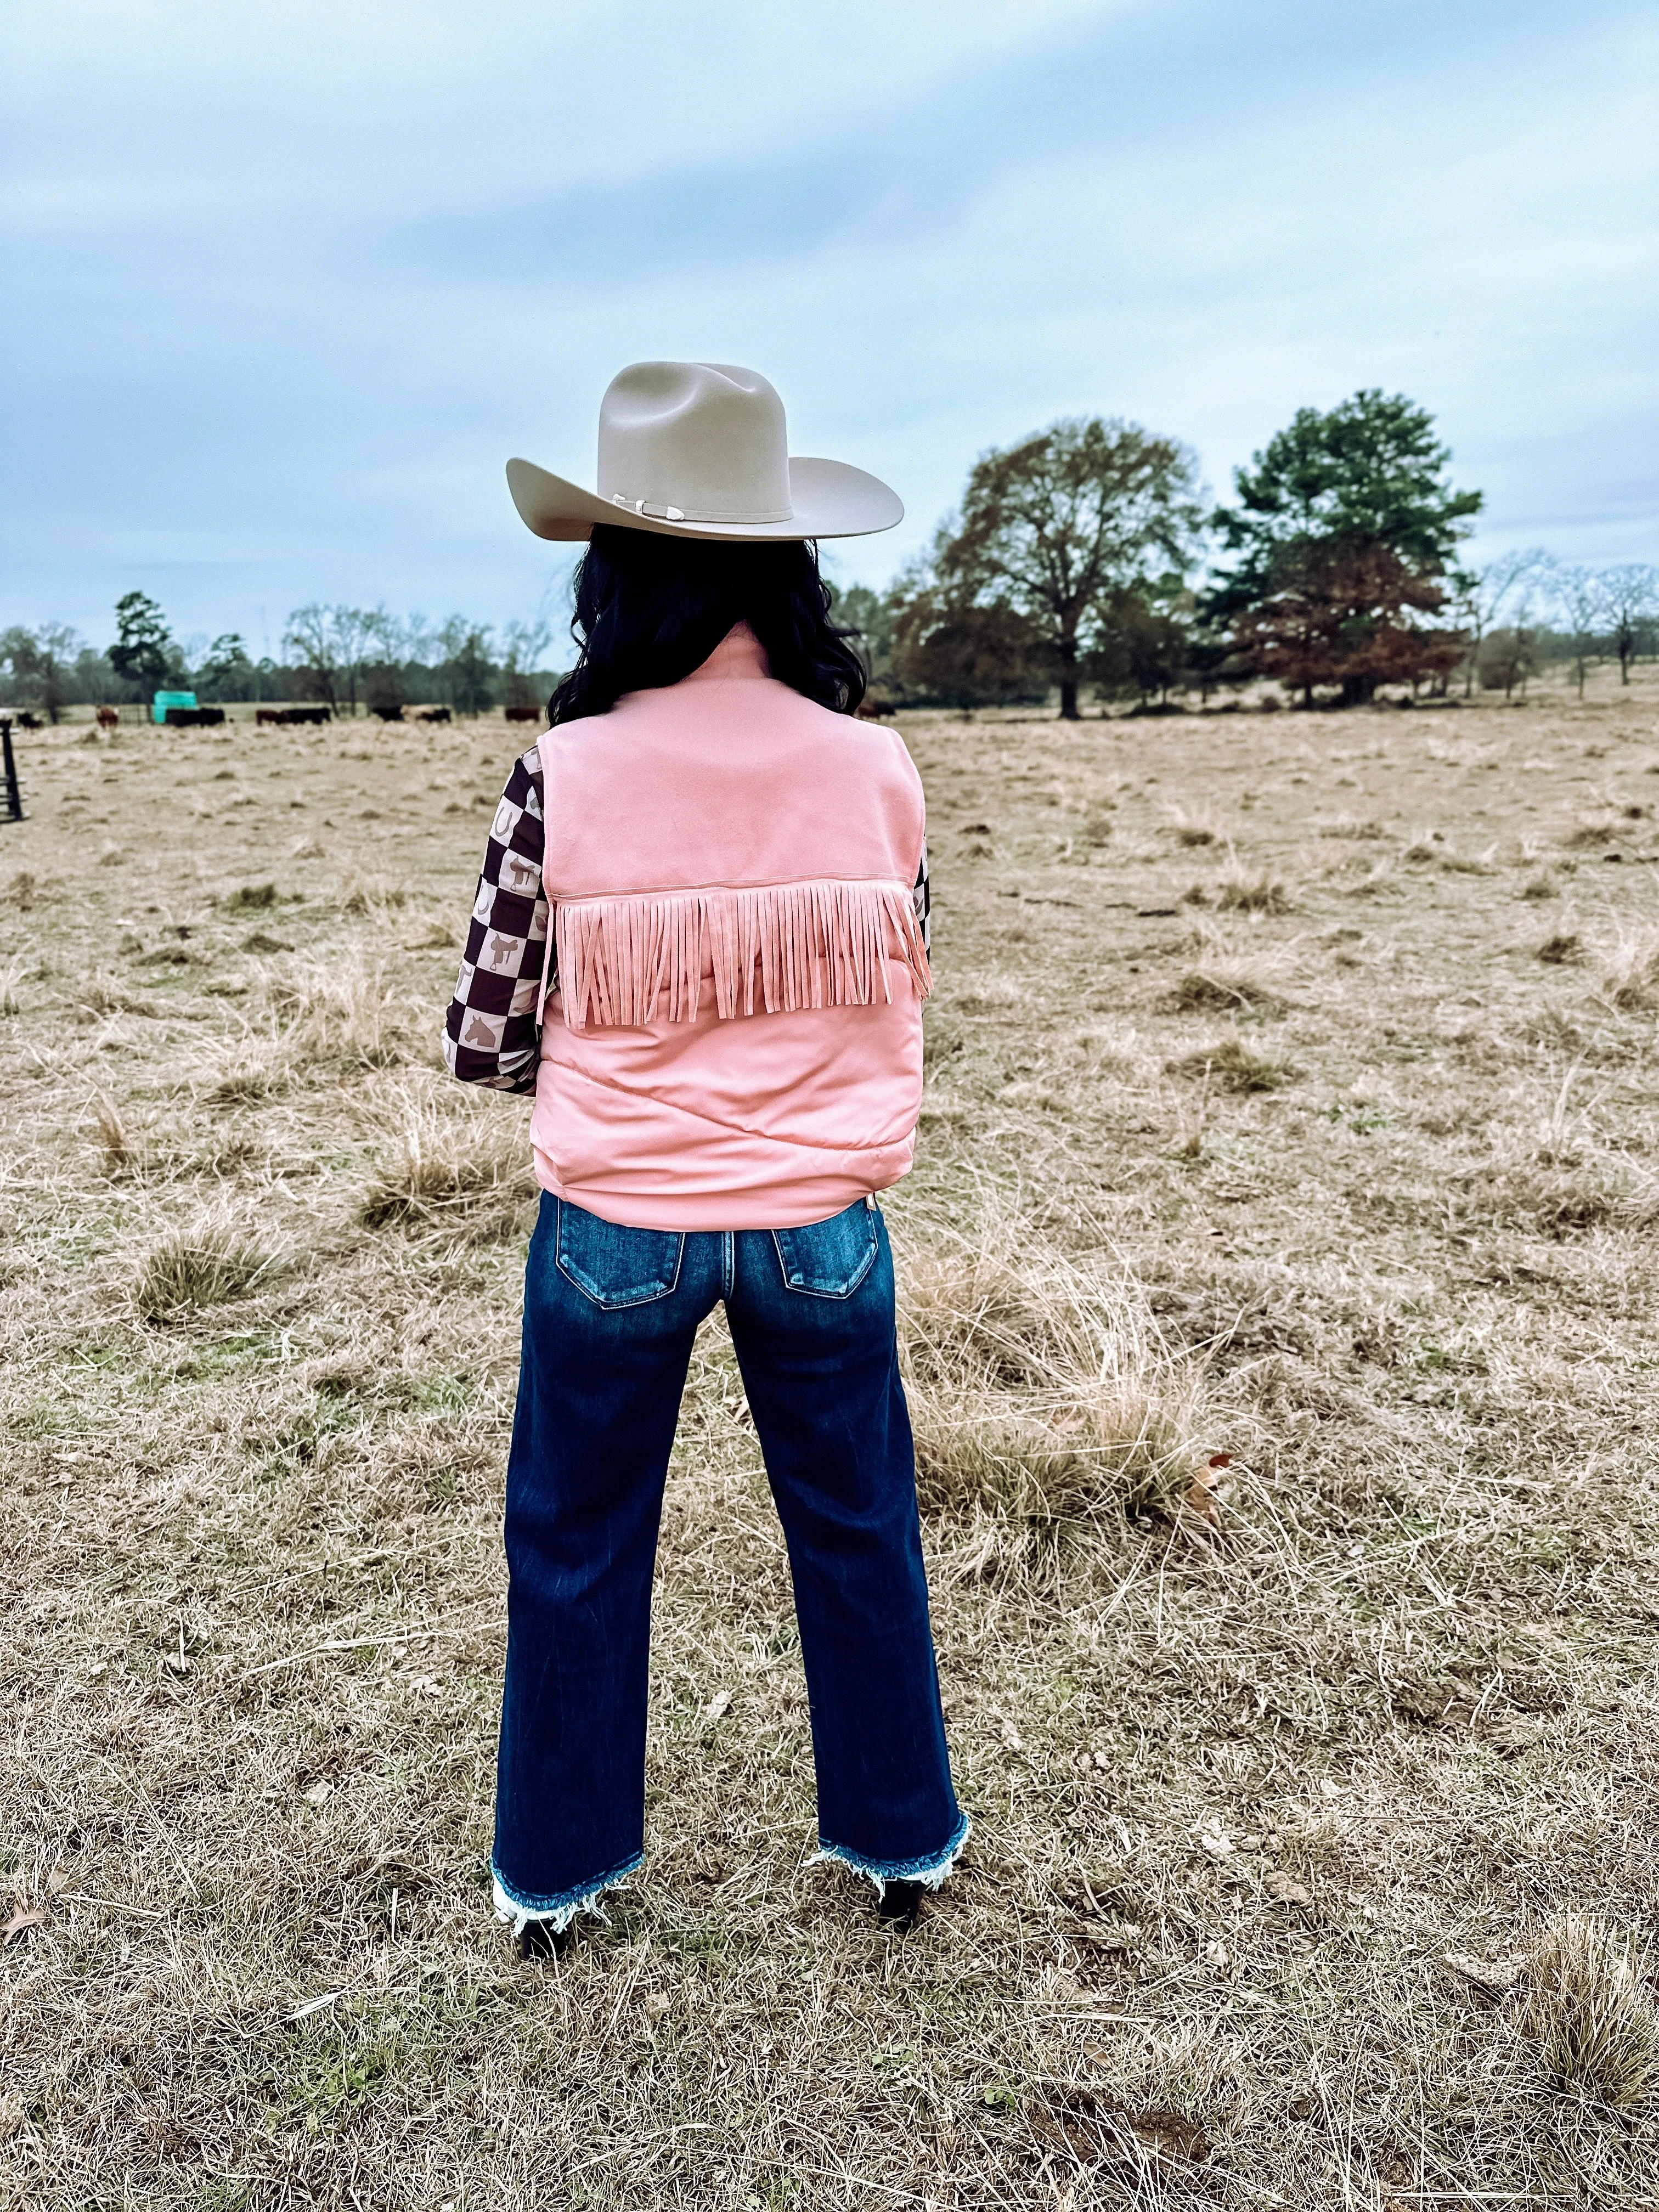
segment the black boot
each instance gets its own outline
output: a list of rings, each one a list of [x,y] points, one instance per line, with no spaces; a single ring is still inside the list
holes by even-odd
[[[878,1918],[879,1923],[898,1933],[908,1933],[916,1926],[921,1916],[925,1892],[923,1884],[916,1881],[888,1879],[885,1882],[883,1893],[878,1904]]]
[[[562,1957],[569,1947],[572,1932],[570,1925],[556,1929],[547,1920],[532,1920],[527,1922],[518,1940],[519,1957],[525,1960]]]

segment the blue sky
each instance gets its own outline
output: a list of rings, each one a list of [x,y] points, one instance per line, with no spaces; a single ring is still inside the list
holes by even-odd
[[[313,597],[507,622],[556,604],[561,560],[517,523],[501,474],[513,452],[590,481],[598,396],[623,362],[665,355],[749,362],[783,392],[796,450],[850,459],[894,482],[909,509],[900,530],[837,553],[840,575],[878,583],[928,538],[978,452],[1068,412],[1120,414],[1191,443],[1214,490],[1302,404],[1330,404],[1364,383],[1409,392],[1438,416],[1461,482],[1487,493],[1478,549],[1540,543],[1575,561],[1659,560],[1659,9],[1626,0],[739,0],[695,9],[657,0],[272,1],[61,0],[9,11],[0,34],[0,622],[66,619],[103,643],[120,592],[150,590],[183,635],[234,629],[276,647],[289,609]]]

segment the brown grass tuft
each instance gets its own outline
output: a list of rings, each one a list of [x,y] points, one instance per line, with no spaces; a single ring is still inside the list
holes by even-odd
[[[1178,843],[1186,848],[1196,848],[1212,846],[1223,842],[1223,831],[1212,811],[1206,807],[1190,808],[1174,805],[1169,811],[1170,828]]]
[[[1294,1078],[1294,1071],[1286,1061],[1265,1057],[1254,1052],[1235,1034],[1166,1062],[1169,1071],[1202,1078],[1221,1088],[1243,1095],[1275,1091]]]
[[[93,1102],[94,1127],[106,1174],[115,1175],[131,1164],[136,1152],[117,1107],[106,1093],[99,1092]]]
[[[133,1295],[134,1310],[143,1322],[157,1322],[185,1317],[193,1310],[216,1307],[247,1294],[272,1267],[272,1256],[225,1216],[207,1216],[192,1227],[175,1231],[148,1255]]]
[[[1582,939],[1577,931],[1557,931],[1539,945],[1536,956],[1547,964],[1561,965],[1577,962],[1583,957]]]
[[[1254,870],[1235,860],[1223,872],[1217,885],[1216,903],[1220,908],[1276,915],[1287,914],[1292,907],[1291,893],[1283,880],[1270,866]]]
[[[266,999],[291,1051],[306,1059],[340,1059],[366,1066],[386,1066],[401,1057],[412,1008],[388,981],[382,963],[358,951],[346,951],[330,960],[297,960],[267,981]]]
[[[1281,1011],[1288,1002],[1279,988],[1257,970],[1239,961],[1213,960],[1183,975],[1173,988],[1170,1002],[1176,1012],[1241,1011],[1249,1009],[1269,1012]]]
[[[1172,1352],[1161,1338],[1139,1286],[1126,1275],[1109,1281],[1052,1252],[1025,1250],[1016,1259],[963,1246],[921,1255],[906,1271],[901,1331],[910,1377],[920,1493],[926,1510],[948,1515],[983,1509],[1038,1528],[1112,1509],[1127,1515],[1173,1507],[1192,1479],[1203,1411],[1202,1363]]]
[[[1548,1929],[1531,1954],[1518,2024],[1538,2044],[1544,2070],[1553,2085],[1620,2112],[1632,2111],[1648,2103],[1659,2082],[1659,2023],[1648,1987],[1632,1966],[1630,1949],[1601,1924],[1577,1915],[1566,1915]]]
[[[222,896],[217,902],[222,910],[232,914],[244,914],[270,909],[277,903],[278,895],[274,881],[257,885],[245,884]]]
[[[1624,1011],[1647,1010],[1659,1005],[1659,925],[1650,923],[1632,925],[1621,931],[1603,961],[1600,981],[1600,994],[1613,1006]]]
[[[359,1217],[367,1227],[381,1227],[394,1223],[434,1223],[469,1214],[474,1231],[504,1233],[512,1227],[519,1209],[537,1194],[523,1121],[501,1113],[498,1102],[445,1097],[442,1104],[426,1089],[410,1087],[392,1102],[387,1117],[387,1142],[359,1205]]]

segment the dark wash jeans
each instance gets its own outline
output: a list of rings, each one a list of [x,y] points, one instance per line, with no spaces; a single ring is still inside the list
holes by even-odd
[[[546,1917],[560,1924],[642,1860],[649,1613],[664,1482],[694,1339],[701,1322],[723,1300],[790,1560],[811,1718],[821,1848],[875,1879],[941,1881],[968,1832],[951,1789],[920,1542],[911,1430],[897,1367],[891,1254],[880,1212],[864,1204],[804,1229],[679,1233],[617,1226],[547,1194],[529,1250],[520,1381],[507,1480],[508,1635],[494,1854],[498,1910],[507,1918]]]

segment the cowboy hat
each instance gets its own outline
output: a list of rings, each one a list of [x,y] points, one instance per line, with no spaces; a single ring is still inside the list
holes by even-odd
[[[784,405],[771,383],[754,371],[721,363],[653,362],[627,367],[612,380],[600,404],[596,493],[515,457],[506,464],[509,489],[520,515],[532,532],[550,540],[585,540],[598,522],[703,540],[795,540],[868,534],[890,529],[902,519],[902,502],[881,480],[847,463],[789,455]]]

